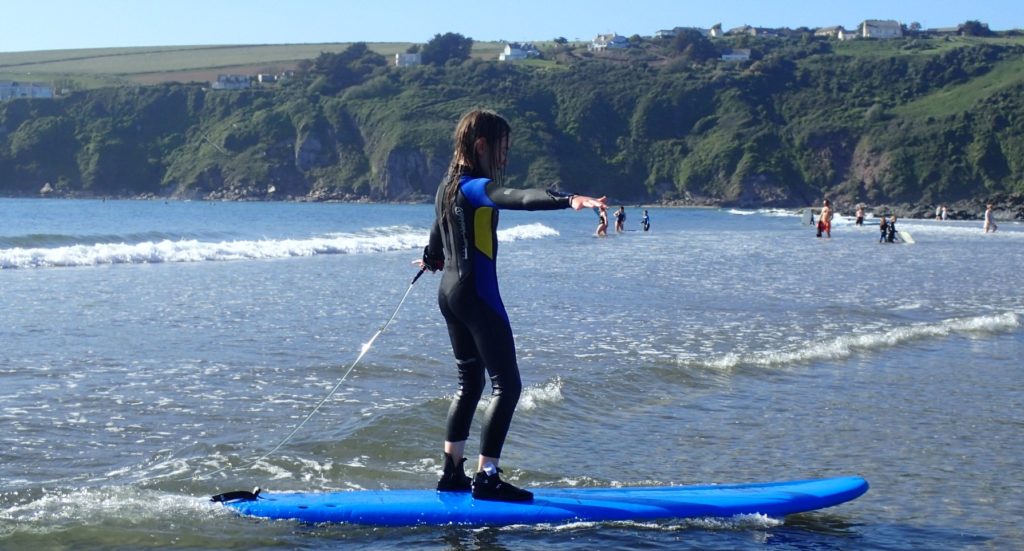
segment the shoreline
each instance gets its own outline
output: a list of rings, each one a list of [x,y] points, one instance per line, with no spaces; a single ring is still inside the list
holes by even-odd
[[[427,196],[393,200],[375,199],[369,196],[360,196],[347,194],[335,197],[315,196],[286,196],[276,197],[236,196],[178,197],[149,194],[118,196],[96,196],[92,195],[47,193],[35,196],[13,195],[0,196],[5,199],[44,199],[144,201],[162,201],[253,202],[336,203],[354,204],[399,205],[430,204],[431,200]],[[946,220],[983,220],[987,203],[992,203],[996,219],[1007,221],[1024,221],[1024,195],[1002,194],[986,199],[971,199],[945,203],[947,210]],[[642,202],[615,200],[609,201],[609,205],[628,205],[632,208],[742,209],[747,210],[758,210],[771,209],[801,211],[809,207],[815,212],[820,211],[820,206],[807,205],[803,206],[771,204],[758,205],[742,204],[706,199],[696,202],[689,202],[675,199]],[[858,205],[874,216],[892,216],[909,219],[935,219],[936,204],[881,203],[877,204],[861,203],[848,204],[841,201],[832,201],[837,214],[853,213]]]

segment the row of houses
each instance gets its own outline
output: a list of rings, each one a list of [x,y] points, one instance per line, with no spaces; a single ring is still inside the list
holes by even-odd
[[[4,81],[0,81],[0,101],[4,101],[16,98],[46,98],[51,99],[55,96],[53,87],[44,84],[32,82]]]
[[[715,38],[730,36],[778,37],[797,36],[801,35],[804,31],[785,28],[769,28],[744,25],[727,30],[723,30],[721,24],[717,24],[709,29],[693,27],[677,27],[673,29],[660,30],[655,33],[656,38],[672,38],[686,31],[695,31],[706,37]],[[887,39],[903,37],[903,26],[895,20],[865,20],[854,30],[848,30],[841,26],[823,27],[815,30],[814,35],[842,39],[865,38]]]
[[[210,82],[210,88],[214,90],[237,90],[248,89],[252,87],[254,83],[260,85],[273,84],[294,77],[294,71],[285,71],[280,73],[260,73],[255,75],[241,74],[219,74],[216,80]]]
[[[542,53],[531,43],[526,43],[508,42],[499,56],[499,61],[517,61],[539,57]],[[422,58],[420,53],[396,53],[394,59],[395,67],[408,67],[422,64]]]

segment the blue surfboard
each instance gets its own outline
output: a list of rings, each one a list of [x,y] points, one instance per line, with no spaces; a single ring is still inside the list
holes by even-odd
[[[431,525],[497,525],[684,518],[701,517],[730,517],[743,514],[760,514],[780,518],[787,515],[830,507],[855,499],[867,491],[868,483],[859,476],[748,484],[693,486],[595,488],[530,488],[535,498],[530,503],[511,503],[476,500],[467,492],[438,492],[431,490],[371,490],[313,493],[264,493],[234,492],[213,498],[244,515],[273,519],[287,519],[313,523],[347,523],[384,526]]]

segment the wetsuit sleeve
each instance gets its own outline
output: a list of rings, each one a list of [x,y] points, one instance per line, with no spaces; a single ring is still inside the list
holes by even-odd
[[[427,268],[432,270],[443,269],[444,261],[443,243],[441,237],[440,226],[436,220],[430,230],[428,245],[425,247],[422,260]]]
[[[517,189],[500,187],[491,182],[485,186],[485,194],[498,209],[524,210],[553,210],[570,208],[571,195],[562,195],[550,190],[530,189]]]

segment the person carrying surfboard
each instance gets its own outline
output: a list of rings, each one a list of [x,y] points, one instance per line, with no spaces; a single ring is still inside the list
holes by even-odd
[[[606,199],[577,195],[566,195],[549,190],[506,188],[503,183],[510,141],[511,128],[506,120],[492,111],[473,110],[462,117],[455,130],[453,156],[444,181],[439,185],[435,199],[435,220],[430,232],[429,242],[418,265],[431,271],[443,270],[438,297],[439,308],[446,322],[458,372],[458,386],[447,415],[443,474],[436,488],[440,491],[472,491],[473,498],[497,501],[531,501],[532,493],[501,480],[498,465],[503,446],[521,391],[521,383],[512,331],[497,285],[496,269],[498,213],[501,209],[538,210],[606,208]],[[477,471],[472,480],[463,472],[464,452],[474,414],[485,387],[487,375],[491,379],[492,398],[484,413]]]

